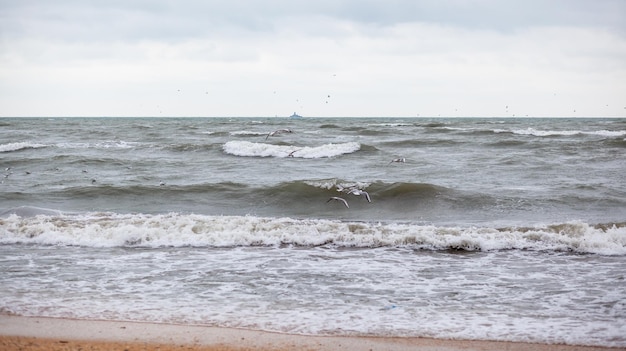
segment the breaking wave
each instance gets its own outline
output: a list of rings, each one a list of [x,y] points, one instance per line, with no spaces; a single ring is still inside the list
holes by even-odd
[[[47,147],[47,145],[39,144],[40,143],[22,142],[14,142],[16,143],[12,143],[0,144],[0,152],[10,152],[22,150],[26,149],[30,149],[43,148]]]
[[[510,131],[506,130],[496,130],[493,132],[500,133],[511,133],[519,135],[528,135],[540,137],[553,136],[561,136],[584,135],[592,135],[606,137],[610,138],[615,137],[626,136],[626,131],[615,131],[605,130],[591,131],[569,130],[539,130],[532,128],[525,129],[515,130]]]
[[[250,216],[212,216],[173,213],[152,215],[146,214],[91,213],[67,215],[42,214],[23,217],[14,213],[0,219],[0,244],[74,245],[92,247],[210,247],[263,246],[329,246],[351,248],[395,247],[419,250],[454,250],[477,251],[513,250],[553,251],[608,255],[626,255],[626,223],[617,223],[593,226],[583,222],[572,222],[543,226],[518,228],[460,227],[449,227],[394,223],[375,223],[313,219],[274,218]]]
[[[228,154],[247,157],[274,157],[283,158],[288,157],[314,159],[315,158],[328,158],[356,152],[361,148],[361,144],[354,142],[342,143],[336,144],[332,143],[314,147],[289,145],[277,145],[265,143],[257,143],[245,141],[228,141],[223,146],[223,151]]]

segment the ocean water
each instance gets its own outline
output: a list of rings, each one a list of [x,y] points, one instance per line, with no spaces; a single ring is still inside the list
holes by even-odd
[[[20,315],[142,321],[235,327],[303,334],[401,336],[542,342],[626,347],[626,119],[252,118],[1,118],[0,127],[0,312]]]

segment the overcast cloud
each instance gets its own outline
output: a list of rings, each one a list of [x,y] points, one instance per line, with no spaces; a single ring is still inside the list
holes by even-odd
[[[352,0],[338,1],[240,0],[218,1],[94,1],[60,0],[54,1],[0,0],[0,116],[285,116],[295,112],[305,116],[528,116],[626,117],[626,0],[478,1]]]

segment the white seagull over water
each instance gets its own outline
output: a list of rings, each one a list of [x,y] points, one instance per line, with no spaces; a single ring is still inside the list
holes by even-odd
[[[348,209],[349,207],[349,206],[346,200],[340,197],[332,197],[327,200],[327,203],[333,200],[343,202]]]
[[[346,192],[349,191],[345,189],[343,185],[339,184],[336,185],[336,190],[339,192]]]
[[[357,196],[364,195],[367,201],[371,203],[371,199],[368,193],[365,191],[358,189],[355,188],[355,189],[350,190],[349,193]]]
[[[269,138],[267,137],[273,136],[278,134],[287,133],[292,133],[292,130],[288,129],[281,129],[268,133],[268,134],[265,139],[266,140]]]

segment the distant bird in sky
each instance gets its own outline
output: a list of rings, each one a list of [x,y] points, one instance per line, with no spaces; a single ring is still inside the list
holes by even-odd
[[[348,202],[344,199],[340,197],[330,197],[327,201],[327,203],[334,200],[335,201],[343,202],[346,207],[349,208]]]

